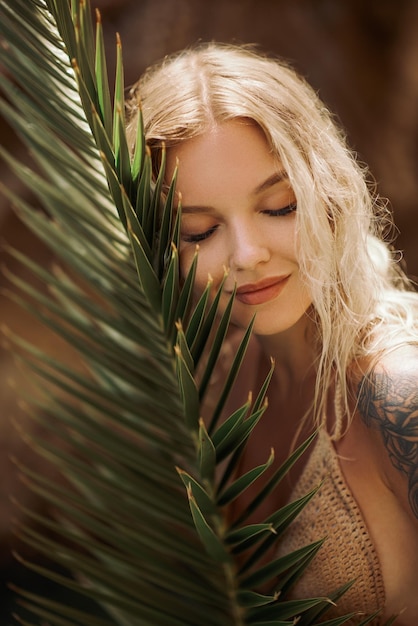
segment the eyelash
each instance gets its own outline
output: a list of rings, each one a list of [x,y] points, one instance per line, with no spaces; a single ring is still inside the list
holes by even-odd
[[[216,230],[218,226],[215,226],[202,233],[192,234],[183,236],[183,240],[188,243],[198,243],[206,239],[212,235]]]
[[[276,216],[285,216],[296,211],[297,207],[297,203],[295,202],[294,202],[280,209],[268,210],[264,210],[263,213],[267,215],[275,217]]]
[[[192,234],[183,236],[183,240],[187,243],[198,243],[208,238],[219,228],[215,226],[202,233]],[[264,214],[273,217],[285,216],[290,214],[297,210],[297,203],[291,203],[285,207],[279,209],[269,210],[265,210],[261,212]]]

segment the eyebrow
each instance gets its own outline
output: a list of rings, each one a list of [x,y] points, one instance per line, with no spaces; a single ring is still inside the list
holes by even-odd
[[[284,181],[288,180],[288,176],[287,172],[283,170],[278,170],[280,171],[275,172],[260,184],[256,186],[252,193],[254,195],[258,195],[263,192],[269,189],[275,185]],[[197,212],[202,213],[207,213],[213,211],[213,208],[209,206],[195,205],[191,205],[189,206],[182,206],[182,213],[186,214],[189,213],[193,213]]]
[[[274,173],[259,185],[255,189],[253,193],[256,195],[283,181],[288,179],[288,174],[283,169]]]

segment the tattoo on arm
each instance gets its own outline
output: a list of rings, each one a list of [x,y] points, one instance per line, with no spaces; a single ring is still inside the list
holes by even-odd
[[[384,373],[374,373],[370,376],[363,379],[359,387],[359,410],[366,425],[378,427],[381,433],[393,465],[408,477],[408,489],[410,506],[418,519],[418,380],[412,376],[405,376],[395,380]]]

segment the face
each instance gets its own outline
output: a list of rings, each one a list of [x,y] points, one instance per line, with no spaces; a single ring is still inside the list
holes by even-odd
[[[180,257],[182,273],[186,273],[199,246],[196,287],[200,294],[206,288],[209,275],[213,281],[213,293],[217,290],[224,276],[225,267],[228,271],[222,303],[223,309],[235,285],[238,289],[233,310],[233,322],[245,328],[256,312],[254,332],[260,335],[278,334],[290,328],[303,316],[311,302],[307,289],[301,277],[297,257],[296,224],[296,198],[280,162],[272,154],[261,129],[244,121],[233,121],[217,126],[201,136],[194,138],[168,150],[168,174],[171,176],[178,158],[179,168],[177,189],[182,199],[182,227]]]

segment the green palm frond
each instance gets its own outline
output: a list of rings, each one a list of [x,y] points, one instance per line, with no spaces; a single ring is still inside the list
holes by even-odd
[[[261,566],[259,562],[316,491],[282,508],[262,523],[250,525],[245,522],[309,446],[312,438],[299,447],[232,526],[225,520],[224,509],[267,471],[273,458],[237,479],[235,471],[243,448],[264,411],[270,373],[257,396],[218,424],[248,344],[252,327],[244,335],[209,425],[200,420],[200,407],[227,334],[234,294],[222,316],[217,308],[222,290],[210,301],[211,284],[194,304],[192,295],[197,256],[185,280],[180,283],[178,248],[180,210],[172,211],[176,176],[163,199],[164,157],[158,179],[154,181],[140,123],[135,155],[129,155],[125,133],[122,47],[117,40],[115,91],[110,94],[100,15],[94,30],[88,1],[75,0],[0,0],[0,61],[2,65],[0,111],[27,145],[37,165],[28,169],[1,148],[0,156],[42,203],[41,213],[4,188],[22,219],[53,252],[60,264],[46,269],[16,250],[9,253],[48,289],[44,290],[8,273],[11,297],[66,341],[78,353],[77,365],[51,356],[8,332],[17,360],[22,362],[36,384],[36,392],[21,393],[34,422],[42,425],[43,438],[24,432],[21,436],[66,480],[59,483],[19,462],[19,470],[27,486],[55,512],[49,518],[22,507],[29,522],[18,531],[24,541],[70,574],[29,562],[26,566],[66,588],[92,599],[104,608],[103,617],[20,589],[21,600],[34,617],[53,626],[95,625],[100,626],[210,626],[292,624],[298,615],[305,626],[314,622],[337,597],[287,601],[280,597],[302,573],[321,547],[321,541]],[[350,616],[329,621],[329,626],[345,623]],[[274,589],[271,593],[258,593],[260,586]],[[203,370],[198,380],[196,369],[200,362]]]

